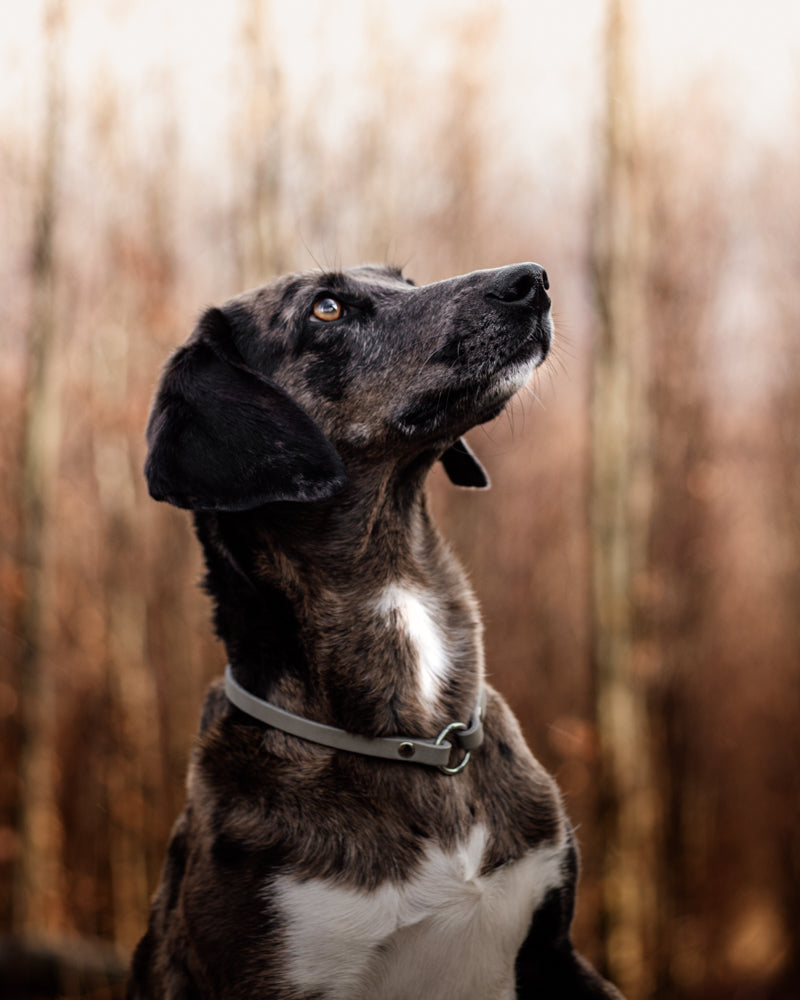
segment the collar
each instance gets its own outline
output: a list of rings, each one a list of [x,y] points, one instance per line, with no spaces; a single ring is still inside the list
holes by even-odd
[[[454,722],[445,727],[434,740],[403,737],[389,737],[367,738],[293,714],[253,695],[237,682],[228,663],[225,672],[225,693],[233,705],[252,717],[272,727],[300,738],[329,747],[354,753],[401,762],[421,764],[436,767],[448,774],[456,774],[466,766],[473,751],[482,745],[484,738],[483,721],[486,705],[486,691],[482,688],[471,719],[468,723]],[[455,750],[463,750],[464,756],[451,766],[451,758]]]

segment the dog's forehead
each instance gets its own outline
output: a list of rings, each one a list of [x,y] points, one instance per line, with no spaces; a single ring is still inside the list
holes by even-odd
[[[362,265],[337,271],[311,271],[286,274],[269,282],[241,293],[227,302],[224,308],[238,311],[248,309],[263,316],[289,312],[299,301],[305,301],[309,295],[319,292],[337,293],[364,296],[379,296],[395,290],[409,290],[415,284],[405,277],[400,269],[386,265]]]
[[[352,281],[365,286],[387,287],[392,288],[414,286],[414,282],[403,274],[400,268],[388,265],[363,265],[347,269],[340,273],[344,281]]]

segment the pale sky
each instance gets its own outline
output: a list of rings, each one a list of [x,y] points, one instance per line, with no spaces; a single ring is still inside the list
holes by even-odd
[[[574,134],[594,108],[601,52],[604,3],[599,0],[476,0],[404,0],[403,5],[389,0],[272,0],[275,31],[289,87],[330,100],[333,114],[357,94],[363,102],[363,69],[384,55],[368,49],[366,23],[378,10],[385,23],[385,57],[401,60],[411,74],[430,74],[432,79],[447,60],[448,42],[463,13],[481,9],[497,16],[501,27],[487,43],[489,64],[498,107],[509,116],[509,142],[527,142],[524,127],[514,136],[514,123],[527,116],[536,122],[537,133]],[[124,93],[131,129],[147,125],[148,116],[160,109],[160,94],[174,95],[184,129],[199,157],[206,157],[230,112],[237,24],[243,6],[226,0],[69,0],[69,74],[75,102],[88,98],[110,80]],[[753,137],[797,129],[800,87],[800,4],[795,0],[762,0],[757,6],[737,0],[638,0],[640,77],[644,101],[692,84],[717,93]],[[24,4],[5,3],[0,13],[0,57],[4,72],[0,93],[0,128],[32,119],[36,113],[41,55],[39,30],[43,0],[29,0]]]

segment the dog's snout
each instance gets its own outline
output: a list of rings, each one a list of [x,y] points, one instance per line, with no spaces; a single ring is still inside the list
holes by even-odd
[[[549,305],[549,298],[546,294],[549,284],[547,273],[542,267],[534,263],[524,263],[501,268],[494,275],[485,293],[488,298],[508,303],[531,303],[543,308]]]

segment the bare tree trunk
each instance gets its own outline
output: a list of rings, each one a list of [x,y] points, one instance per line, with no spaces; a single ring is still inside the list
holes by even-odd
[[[244,0],[243,49],[244,93],[242,98],[246,109],[242,117],[243,129],[235,138],[237,160],[243,167],[241,180],[244,193],[236,234],[239,250],[240,279],[243,287],[252,287],[285,270],[282,225],[278,207],[280,191],[282,83],[273,42],[269,0]]]
[[[602,767],[605,868],[603,887],[605,945],[609,972],[631,998],[648,996],[651,983],[647,949],[655,911],[652,866],[655,803],[647,728],[647,705],[643,679],[637,670],[635,588],[644,565],[652,486],[647,389],[648,356],[645,299],[645,230],[633,103],[635,84],[632,66],[633,50],[629,0],[609,0],[607,11],[607,40],[605,164],[597,204],[594,255],[600,322],[594,360],[592,408],[593,432],[591,512],[593,557],[594,656],[596,675],[596,707]]]
[[[698,539],[711,539],[715,517],[710,504],[708,471],[714,459],[710,388],[707,363],[710,322],[729,243],[728,196],[719,181],[719,163],[725,156],[724,138],[716,121],[698,115],[690,125],[677,108],[671,114],[676,125],[681,116],[681,137],[660,115],[663,139],[648,137],[646,174],[652,187],[648,201],[651,230],[659,235],[648,251],[648,308],[652,349],[652,409],[655,416],[653,459],[658,488],[653,501],[648,567],[649,591],[658,597],[645,622],[657,663],[649,696],[653,737],[653,778],[660,800],[659,849],[655,877],[658,888],[658,932],[651,953],[655,979],[654,998],[676,996],[687,961],[708,946],[709,932],[698,927],[691,936],[680,933],[704,870],[712,806],[697,762],[702,759],[706,730],[692,723],[703,699],[697,664],[712,662],[706,630],[718,587]],[[716,126],[719,137],[712,148],[704,148],[703,139]]]
[[[57,217],[57,182],[59,173],[62,117],[62,53],[64,41],[65,9],[63,0],[49,0],[44,10],[45,62],[45,110],[41,170],[38,183],[31,268],[32,303],[28,342],[21,466],[21,564],[23,568],[24,594],[20,615],[22,643],[20,678],[22,718],[21,802],[20,807],[21,854],[16,872],[14,892],[14,923],[19,930],[41,928],[53,914],[57,892],[59,843],[53,791],[53,722],[52,685],[45,678],[48,588],[46,550],[48,511],[56,481],[59,432],[59,387],[56,363],[58,332],[55,301],[54,231]]]
[[[450,191],[439,226],[439,232],[446,234],[448,257],[446,271],[462,272],[482,265],[485,239],[481,229],[485,219],[481,191],[486,165],[481,136],[483,100],[490,74],[485,53],[490,49],[496,18],[492,9],[480,6],[460,13],[453,30],[453,60],[448,82],[450,98],[447,120],[443,123],[446,137],[442,145],[445,179]]]
[[[102,539],[102,560],[99,570],[105,602],[107,641],[104,664],[108,726],[103,783],[107,798],[109,893],[114,939],[124,947],[133,947],[142,934],[154,882],[150,838],[157,840],[164,825],[154,821],[153,812],[164,812],[167,830],[176,810],[168,806],[168,734],[161,700],[156,666],[149,655],[148,635],[154,610],[147,600],[151,591],[147,579],[140,462],[131,445],[130,432],[119,404],[135,395],[142,352],[131,346],[131,324],[124,322],[112,327],[100,325],[93,333],[92,355],[113,361],[92,365],[90,390],[93,415],[91,439],[99,518],[95,530]],[[157,330],[174,292],[175,267],[171,210],[175,189],[177,150],[171,112],[166,106],[161,140],[150,143],[149,171],[136,186],[115,115],[106,115],[103,148],[120,187],[139,191],[141,239],[147,265],[138,282],[110,292],[107,303],[114,314],[124,317],[135,315],[151,334]],[[108,254],[114,257],[132,236],[115,228],[108,235]],[[178,578],[183,556],[180,552],[169,565]],[[176,655],[175,670],[185,666]]]
[[[787,654],[800,664],[800,469],[800,442],[797,431],[800,421],[800,389],[796,375],[800,361],[797,331],[800,324],[800,312],[795,287],[800,257],[796,239],[797,226],[800,222],[800,198],[787,202],[782,184],[772,182],[779,206],[774,211],[782,224],[769,234],[772,253],[781,260],[782,278],[777,290],[779,324],[775,354],[783,361],[784,377],[774,394],[772,427],[777,428],[778,460],[772,518],[779,528],[785,550],[790,553],[781,588],[781,603],[785,609]],[[800,713],[800,670],[795,667],[781,691],[784,702],[783,722],[786,738],[773,740],[775,763],[770,771],[772,783],[786,789],[780,821],[777,825],[776,850],[780,874],[779,903],[788,937],[789,960],[783,977],[789,996],[800,979],[800,797],[797,793],[797,776],[800,771],[800,734],[796,723]],[[799,147],[789,166],[790,175],[794,175],[800,162]]]

